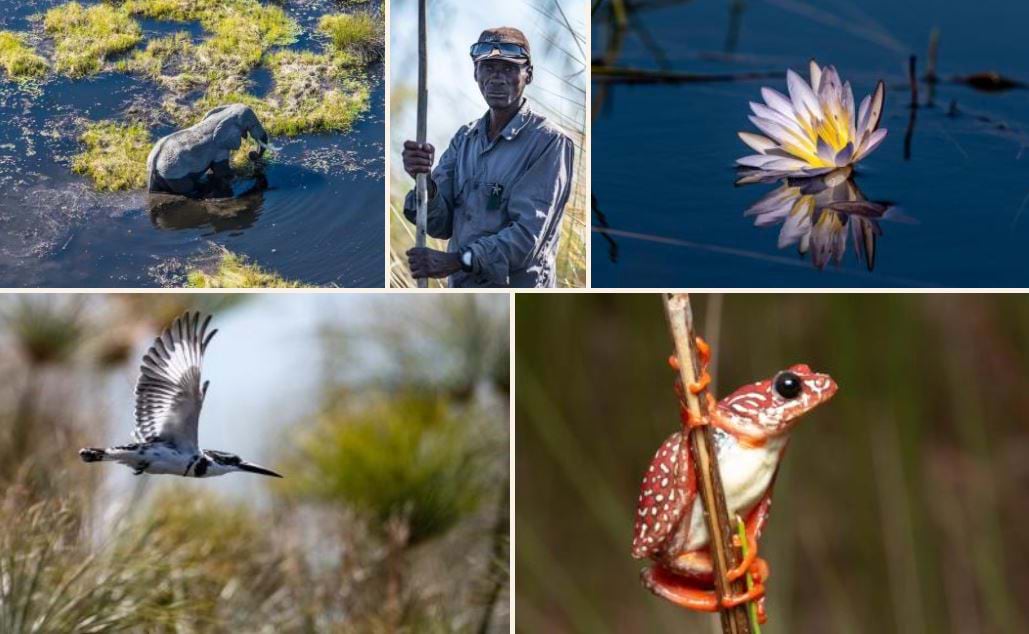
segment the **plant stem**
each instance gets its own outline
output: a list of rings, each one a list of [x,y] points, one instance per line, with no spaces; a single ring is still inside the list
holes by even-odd
[[[731,541],[733,532],[730,523],[710,425],[701,425],[687,431],[692,459],[697,476],[698,490],[710,538],[710,549],[714,570],[715,592],[718,597],[745,592],[745,583],[742,578],[729,585],[725,577],[727,571],[738,563]],[[666,315],[675,347],[685,397],[690,416],[694,420],[705,420],[709,415],[706,389],[695,395],[686,387],[696,382],[702,371],[696,349],[692,310],[688,293],[663,295]],[[722,629],[724,634],[752,634],[745,604],[720,611]]]
[[[746,529],[743,519],[738,515],[736,515],[737,533],[741,542],[741,554],[744,559],[748,556],[748,547]],[[760,625],[758,617],[757,606],[754,602],[750,602],[747,606],[750,626],[753,634],[760,634]],[[753,579],[749,573],[745,575],[747,591],[752,589],[754,584]]]

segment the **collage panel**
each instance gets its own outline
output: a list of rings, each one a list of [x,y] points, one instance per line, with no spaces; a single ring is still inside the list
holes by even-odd
[[[385,12],[380,2],[342,3],[328,0],[276,3],[263,0],[117,0],[3,2],[0,35],[0,287],[383,287],[385,88]]]
[[[478,632],[497,634],[509,632],[509,296],[413,296],[354,294],[112,294],[0,295],[0,606],[0,628],[4,633],[137,632]]]
[[[593,129],[598,152],[594,167],[593,287],[622,288],[1009,288],[1029,285],[1029,273],[1022,255],[1029,233],[1025,148],[1029,139],[1029,41],[1024,35],[1029,3],[1006,0],[963,3],[911,0],[900,7],[890,0],[838,1],[657,1],[603,0],[593,3],[592,35]]]
[[[1029,532],[1022,526],[1029,475],[1026,384],[1029,379],[1029,303],[1025,295],[889,294],[755,294],[689,295],[695,341],[679,331],[674,345],[667,314],[683,315],[681,296],[664,305],[661,294],[520,295],[516,297],[515,444],[515,565],[516,631],[527,632],[1004,632],[1025,630]],[[733,629],[704,611],[717,608],[711,572],[719,540],[708,520],[702,463],[719,476],[729,517],[743,520],[746,539],[731,540],[739,525],[717,525],[737,561],[740,543],[759,558],[738,581],[731,597],[760,585],[764,595],[743,608],[744,627]],[[699,362],[670,369],[668,355],[691,349]],[[703,463],[699,438],[708,435],[712,457]],[[687,368],[692,377],[677,397],[675,381]]]
[[[486,0],[474,2],[395,0],[391,1],[389,285],[393,289],[419,286],[472,288],[499,287],[526,288],[585,287],[587,279],[587,208],[589,196],[587,13],[586,0]],[[415,181],[423,173],[424,195]],[[424,29],[418,29],[420,15],[424,15]]]

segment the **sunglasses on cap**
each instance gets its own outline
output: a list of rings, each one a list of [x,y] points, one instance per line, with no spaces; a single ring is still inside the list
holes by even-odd
[[[511,43],[477,42],[471,46],[470,54],[473,59],[488,55],[495,50],[505,57],[516,57],[528,59],[529,55],[525,48],[518,44]]]

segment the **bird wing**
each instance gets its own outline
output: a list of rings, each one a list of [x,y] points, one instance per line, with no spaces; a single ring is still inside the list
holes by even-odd
[[[183,450],[198,447],[198,419],[209,382],[200,383],[203,355],[216,330],[206,331],[212,316],[207,316],[201,324],[201,314],[197,312],[181,315],[158,337],[143,358],[135,393],[136,439],[141,442],[165,441],[173,443]]]

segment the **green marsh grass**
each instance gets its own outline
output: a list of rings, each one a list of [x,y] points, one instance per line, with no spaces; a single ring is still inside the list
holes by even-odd
[[[380,17],[368,12],[361,11],[352,13],[322,15],[318,25],[319,30],[328,36],[335,50],[340,53],[357,55],[366,61],[381,59],[384,52],[384,20]]]
[[[55,69],[74,78],[93,74],[102,70],[104,63],[111,55],[134,48],[142,39],[142,32],[137,22],[121,9],[105,4],[98,4],[85,7],[75,1],[51,9],[46,12],[43,22],[45,32],[55,39]]]
[[[252,108],[269,134],[291,136],[313,132],[346,132],[369,104],[369,88],[358,80],[350,78],[344,63],[334,56],[303,51],[278,51],[266,57],[265,64],[272,70],[273,88],[265,98],[259,98],[247,93],[236,93],[214,97],[207,95],[198,102],[193,109],[194,117],[198,118],[209,109],[223,103],[244,103]]]
[[[117,544],[110,544],[96,551],[89,548],[81,538],[83,514],[75,505],[57,501],[46,501],[28,504],[9,494],[0,504],[0,576],[0,630],[14,634],[34,632],[113,632],[134,630],[141,621],[159,625],[185,605],[170,600],[165,591],[165,569],[159,553],[148,547],[146,532],[127,535]]]
[[[208,272],[200,269],[189,272],[186,283],[186,288],[300,288],[308,286],[299,282],[288,280],[273,272],[266,270],[257,264],[249,261],[245,257],[223,249],[212,270]]]
[[[128,13],[160,20],[200,22],[207,35],[200,43],[192,43],[186,35],[161,38],[149,44],[146,51],[139,51],[123,67],[128,70],[147,74],[178,95],[184,95],[198,88],[204,89],[206,97],[212,101],[223,100],[226,95],[245,91],[248,73],[261,63],[262,57],[274,47],[295,43],[301,28],[281,7],[261,4],[255,0],[229,0],[225,2],[210,0],[195,2],[172,0],[131,0],[122,6]],[[194,114],[190,110],[185,116]]]
[[[40,77],[46,73],[48,65],[45,59],[35,53],[33,49],[26,41],[23,35],[9,31],[0,31],[0,64],[10,78],[17,80],[25,80]]]
[[[146,127],[139,123],[126,124],[113,121],[102,121],[90,124],[80,137],[80,142],[85,146],[83,152],[73,157],[72,168],[74,172],[89,176],[92,180],[95,188],[101,191],[113,191],[146,187],[146,160],[151,148],[151,136]]]

